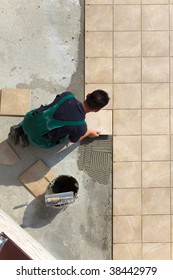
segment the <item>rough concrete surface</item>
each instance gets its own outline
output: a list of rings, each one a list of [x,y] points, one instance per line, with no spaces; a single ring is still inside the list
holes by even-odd
[[[77,162],[79,157],[79,142],[65,146],[61,145],[48,150],[41,149],[30,146],[23,148],[11,145],[22,160],[13,166],[0,165],[0,207],[51,253],[58,259],[112,259],[112,198],[111,175],[107,185],[96,182],[83,170],[79,170]],[[83,28],[84,22],[84,1],[74,0],[34,0],[28,1],[24,0],[6,1],[0,0],[0,41],[1,45],[0,56],[1,71],[0,76],[0,88],[28,88],[32,90],[31,99],[31,109],[52,101],[57,93],[67,90],[75,92],[76,96],[82,101],[84,97],[84,32]],[[59,212],[56,208],[47,209],[42,198],[35,198],[18,182],[18,176],[40,159],[57,175],[69,175],[75,177],[79,184],[79,194],[75,203],[68,206],[66,210]],[[10,126],[19,123],[22,118],[18,117],[8,117],[0,116],[1,139],[6,140]]]

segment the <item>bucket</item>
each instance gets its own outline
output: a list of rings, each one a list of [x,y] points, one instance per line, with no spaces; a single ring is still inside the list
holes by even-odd
[[[51,194],[60,193],[69,192],[73,192],[75,198],[77,198],[78,191],[79,187],[79,185],[77,181],[74,177],[65,175],[61,175],[59,176],[50,182],[46,190],[46,193],[44,194]],[[65,207],[63,206],[55,205],[51,207]]]

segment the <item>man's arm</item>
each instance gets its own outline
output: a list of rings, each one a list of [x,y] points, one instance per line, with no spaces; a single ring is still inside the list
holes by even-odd
[[[99,137],[99,136],[101,132],[97,130],[90,130],[92,129],[88,130],[87,131],[84,135],[79,138],[79,141],[81,141],[85,138],[87,137],[92,138]]]

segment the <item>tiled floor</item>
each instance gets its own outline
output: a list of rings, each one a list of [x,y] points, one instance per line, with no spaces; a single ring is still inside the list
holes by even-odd
[[[173,78],[173,0],[85,0],[85,78],[86,94],[91,89],[100,87],[108,91],[111,97],[111,103],[104,109],[112,111],[113,150],[113,259],[173,259],[173,175],[172,161],[173,157]],[[101,118],[103,123],[105,118]]]

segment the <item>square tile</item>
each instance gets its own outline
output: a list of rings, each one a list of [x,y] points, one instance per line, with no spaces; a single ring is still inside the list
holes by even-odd
[[[170,30],[173,30],[173,5],[170,5]],[[170,3],[173,4],[173,2]],[[173,0],[169,0],[171,1]]]
[[[142,162],[142,187],[145,188],[150,188],[150,187],[154,188],[158,188],[165,187],[165,188],[170,187],[170,161],[167,162],[165,161],[161,162]]]
[[[169,4],[169,0],[142,0],[142,4]]]
[[[86,5],[91,4],[112,4],[113,2],[113,0],[85,0],[85,3]]]
[[[85,96],[86,98],[87,94],[93,92],[94,90],[101,89],[107,92],[109,96],[110,99],[108,104],[103,108],[106,109],[113,109],[113,93],[112,86],[113,88],[112,84],[85,84]]]
[[[113,242],[116,243],[133,243],[140,242],[141,240],[141,216],[117,216],[113,217]]]
[[[173,31],[170,31],[170,56],[173,56]],[[173,13],[172,14],[173,16]]]
[[[171,163],[171,187],[173,187],[173,161],[169,162]],[[172,140],[173,140],[173,139],[172,138]]]
[[[19,179],[19,182],[24,185],[29,192],[34,196],[37,197],[45,193],[46,190],[48,186],[49,182],[56,178],[56,176],[50,171],[49,167],[44,164],[41,160],[38,160],[38,161],[21,174],[18,179]]]
[[[113,188],[141,188],[141,163],[139,162],[114,162],[113,165]]]
[[[85,30],[88,31],[111,31],[113,27],[113,23],[112,10],[113,9],[112,5],[86,5],[85,10]]]
[[[112,110],[106,110],[102,109],[102,110],[96,113],[91,112],[86,115],[86,120],[88,129],[94,129],[99,130],[101,131],[101,135],[112,135]]]
[[[170,242],[171,237],[170,236],[170,215],[152,215],[148,216],[143,216],[143,225],[142,238],[143,242],[148,242],[146,243],[155,242]]]
[[[142,107],[145,108],[169,108],[169,83],[145,83],[147,84],[142,84]]]
[[[107,83],[112,83],[112,59],[110,58],[86,58],[85,61],[85,82],[88,83],[102,83],[100,84]]]
[[[142,81],[145,82],[169,82],[169,58],[165,57],[161,57],[157,58],[156,57],[152,58],[143,58],[142,61]]]
[[[141,161],[141,136],[114,136],[113,141],[113,147],[114,147],[113,151],[113,155],[114,161]]]
[[[143,6],[142,7],[142,30],[160,30],[158,31],[165,30],[169,30],[169,6],[167,5],[145,5]]]
[[[170,211],[170,188],[147,188],[142,190],[142,213],[145,214],[171,214]]]
[[[141,59],[139,58],[115,58],[114,61],[114,83],[140,83],[141,81]]]
[[[114,7],[114,30],[117,31],[128,31],[141,30],[141,9],[140,5],[118,5]]]
[[[167,243],[143,243],[142,248],[142,256],[144,260],[170,260],[171,256],[171,244]]]
[[[112,40],[113,42],[112,37],[113,37],[112,32],[86,32],[85,35],[85,57],[112,57],[112,47],[113,45]]]
[[[113,260],[141,260],[141,244],[139,243],[135,244],[131,243],[128,243],[124,244],[113,244]]]
[[[173,82],[173,57],[170,57],[170,81]]]
[[[167,31],[151,31],[147,32],[147,31],[142,33],[142,55],[145,56],[169,56],[169,32]]]
[[[171,200],[171,214],[173,215],[173,188],[170,189],[171,195],[170,195],[170,200]],[[171,176],[171,180],[172,180],[172,176]],[[171,182],[171,186],[172,186],[172,182]],[[172,170],[171,170],[171,173],[172,173]],[[172,174],[171,175],[172,175]]]
[[[145,161],[155,161],[170,160],[170,140],[168,135],[158,135],[154,136],[149,135],[151,136],[142,136],[142,160]]]
[[[114,57],[137,57],[141,56],[141,34],[142,33],[134,31],[136,32],[114,32]]]
[[[171,104],[170,105],[172,109],[173,107],[173,83],[170,83],[170,94]]]
[[[141,108],[141,84],[114,84],[114,109],[137,109]]]
[[[114,0],[114,4],[140,4],[141,2],[141,0]]]
[[[141,189],[129,189],[125,188],[127,189],[114,189],[113,192],[113,214],[116,215],[140,215],[141,213]]]
[[[171,160],[173,160],[173,135],[171,135]]]
[[[113,131],[114,135],[137,135],[141,134],[141,110],[114,110],[113,125],[114,129]]]
[[[6,140],[0,140],[0,164],[7,165],[13,165],[17,164],[20,160],[19,156],[16,153],[8,143]]]
[[[0,115],[7,115],[20,116],[24,116],[30,109],[30,102],[31,90],[29,89],[9,89],[5,88],[1,90],[0,95]]]
[[[171,109],[171,119],[170,117],[171,121],[171,134],[173,134],[173,109]]]
[[[146,110],[142,110],[142,133],[145,134],[169,134],[169,109],[144,109]]]

